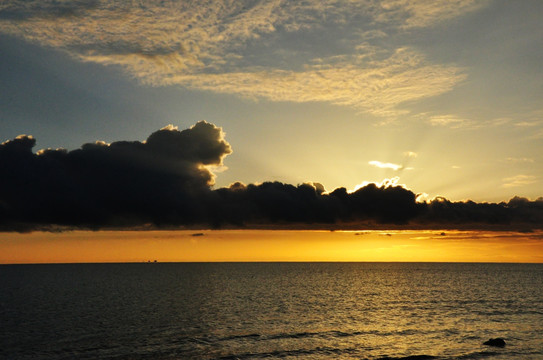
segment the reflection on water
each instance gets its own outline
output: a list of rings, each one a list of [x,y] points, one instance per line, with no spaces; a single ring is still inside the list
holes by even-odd
[[[0,267],[0,314],[3,330],[0,334],[0,358],[15,359],[51,358],[179,359],[256,358],[274,357],[303,359],[336,358],[368,359],[399,358],[413,356],[448,359],[487,358],[543,358],[540,335],[543,331],[543,265],[525,264],[334,263],[220,263],[160,264],[9,265]],[[504,337],[508,344],[505,348],[490,348],[481,344],[487,338]]]

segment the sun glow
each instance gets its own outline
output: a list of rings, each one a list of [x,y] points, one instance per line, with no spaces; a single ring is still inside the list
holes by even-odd
[[[373,184],[380,188],[383,187],[387,188],[389,187],[400,186],[405,187],[404,183],[399,185],[400,177],[396,176],[395,177],[383,179],[381,182],[376,182],[364,181],[361,183],[355,186],[356,187],[352,190],[348,191],[350,193],[356,192],[358,190],[368,185]]]
[[[160,262],[298,261],[429,262],[526,262],[543,263],[543,231],[531,233],[464,231],[294,231],[278,230],[221,230],[185,231],[78,231],[59,233],[45,233],[37,232],[25,234],[0,233],[0,263],[67,263],[90,262],[143,262],[156,260]]]

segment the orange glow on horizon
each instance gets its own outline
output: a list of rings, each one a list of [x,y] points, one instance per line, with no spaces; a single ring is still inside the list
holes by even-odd
[[[225,230],[185,231],[78,231],[58,233],[48,233],[36,232],[27,234],[9,233],[0,233],[0,263],[68,263],[91,262],[142,262],[156,260],[160,262],[286,261],[421,262],[518,262],[543,263],[543,231],[528,233],[473,231],[448,231],[442,235],[440,231],[297,231],[271,230]]]

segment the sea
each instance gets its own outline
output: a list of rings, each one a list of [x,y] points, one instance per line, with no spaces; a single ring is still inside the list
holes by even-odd
[[[543,359],[543,264],[445,263],[111,263],[103,264],[0,265],[0,359],[367,359]],[[490,338],[504,338],[505,347],[493,347],[482,344]]]

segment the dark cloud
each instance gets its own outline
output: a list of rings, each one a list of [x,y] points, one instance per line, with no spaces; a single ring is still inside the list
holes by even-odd
[[[543,198],[539,198],[535,201],[531,201],[525,198],[515,197],[508,202],[494,203],[478,203],[471,201],[453,202],[441,197],[439,197],[426,204],[426,209],[422,214],[418,221],[423,224],[476,227],[480,225],[484,225],[518,229],[524,230],[534,228],[543,228]]]
[[[6,225],[23,223],[36,224],[56,224],[87,227],[135,225],[150,222],[159,225],[167,223],[184,224],[193,222],[201,218],[200,198],[205,196],[214,182],[213,175],[206,166],[221,164],[224,157],[231,152],[230,145],[223,139],[221,129],[203,121],[186,130],[180,131],[171,128],[163,129],[151,134],[145,142],[118,141],[109,145],[104,143],[85,144],[79,149],[72,151],[48,149],[34,154],[32,150],[36,140],[27,136],[21,136],[0,145],[0,199],[1,222]]]
[[[213,189],[214,176],[208,167],[221,165],[224,157],[232,152],[230,146],[224,139],[221,129],[202,120],[189,129],[180,131],[170,126],[155,132],[144,141],[121,141],[108,144],[101,142],[89,143],[76,150],[50,149],[33,152],[36,141],[32,136],[23,135],[0,144],[0,229],[21,231],[37,229],[81,228],[98,229],[105,227],[130,228],[152,225],[153,229],[189,225],[208,227],[269,227],[343,228],[382,226],[421,227],[456,227],[519,226],[523,229],[543,227],[543,197],[535,201],[516,197],[505,203],[452,202],[444,198],[438,198],[426,203],[416,202],[417,194],[401,186],[369,184],[353,192],[340,188],[328,193],[320,183],[306,183],[295,186],[278,182],[246,185],[238,182],[226,188]]]
[[[419,214],[423,209],[421,205],[415,202],[416,195],[407,189],[400,187],[378,187],[373,183],[352,193],[347,192],[346,188],[339,188],[329,194],[324,192],[323,185],[316,183],[307,183],[296,186],[275,182],[266,182],[259,185],[245,185],[238,183],[234,184],[228,188],[219,189],[214,192],[214,208],[217,212],[214,219],[218,223],[223,222],[237,224],[270,224],[344,224],[356,222],[373,221],[380,223],[387,223],[404,224]]]

